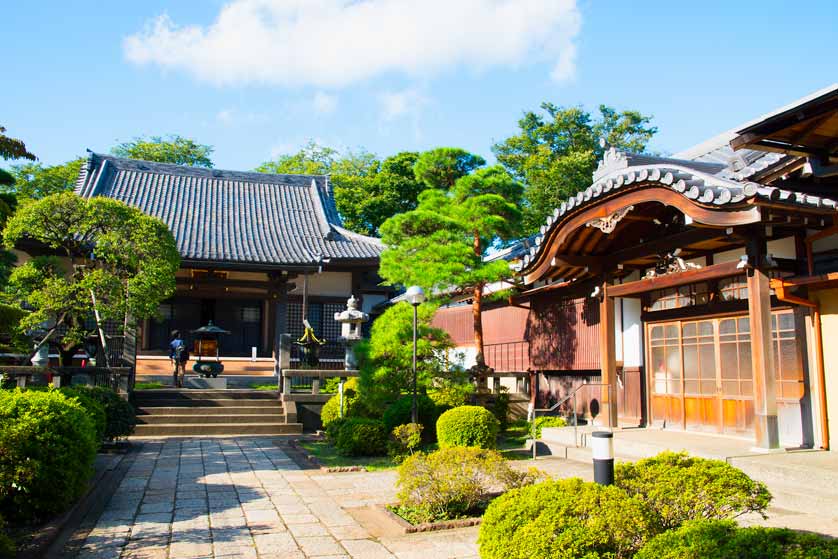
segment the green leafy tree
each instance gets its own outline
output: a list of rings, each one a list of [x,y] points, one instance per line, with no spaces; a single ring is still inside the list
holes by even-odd
[[[59,165],[46,166],[40,163],[26,163],[13,166],[11,172],[13,179],[13,184],[0,187],[4,191],[15,195],[19,201],[40,199],[55,193],[65,192],[73,190],[81,168],[85,161],[85,158],[78,158]]]
[[[403,303],[391,306],[373,322],[370,339],[355,346],[360,358],[359,393],[369,409],[380,409],[399,398],[401,392],[412,384],[412,306]],[[418,307],[417,356],[417,385],[422,392],[431,387],[437,379],[446,378],[457,372],[449,370],[446,361],[447,351],[454,346],[448,334],[443,330],[432,326],[431,322],[438,306],[432,303],[424,303]]]
[[[473,317],[476,352],[476,371],[482,379],[486,369],[483,353],[482,307],[483,291],[486,285],[508,278],[510,274],[508,263],[502,260],[488,262],[483,259],[487,251],[496,241],[513,238],[518,232],[521,215],[519,208],[523,187],[500,166],[481,169],[460,177],[450,190],[428,189],[420,194],[416,210],[396,215],[381,226],[382,238],[386,248],[381,258],[380,274],[391,284],[405,285],[420,285],[430,293],[450,293],[454,290],[471,294],[473,302]]]
[[[330,175],[330,182],[334,191],[336,206],[348,229],[365,235],[377,235],[380,225],[388,218],[398,213],[416,208],[418,194],[425,188],[424,182],[416,177],[413,171],[420,154],[412,152],[403,152],[381,161],[374,155],[364,150],[342,152],[311,141],[294,154],[282,155],[257,167],[255,171],[279,174],[297,174]]]
[[[175,287],[175,274],[181,261],[172,233],[162,221],[118,201],[102,197],[86,199],[71,193],[58,193],[22,206],[6,225],[2,236],[7,248],[34,243],[48,247],[61,256],[38,256],[13,269],[5,295],[8,300],[30,311],[19,322],[20,331],[33,331],[45,327],[50,328],[38,345],[43,345],[61,330],[65,332],[61,340],[62,364],[66,365],[85,338],[92,333],[89,318],[94,305],[103,319],[128,321],[130,317],[141,319],[155,315],[160,302],[173,294]]]
[[[499,161],[512,175],[526,184],[524,225],[526,232],[535,232],[543,223],[547,216],[565,199],[590,185],[592,175],[605,150],[602,144],[633,152],[643,152],[658,128],[650,125],[651,118],[636,111],[618,111],[602,104],[596,117],[580,107],[565,108],[546,102],[541,105],[542,112],[527,111],[519,121],[519,133],[493,146],[493,151]]]
[[[459,148],[442,147],[425,152],[418,158],[414,166],[414,171],[416,178],[424,183],[427,187],[447,190],[452,188],[458,179],[485,165],[486,161],[481,157]]]
[[[336,205],[348,229],[364,234],[377,235],[381,224],[393,215],[415,209],[419,193],[425,188],[425,184],[415,178],[414,167],[420,155],[414,152],[402,152],[386,159],[381,163],[380,170],[375,174],[364,176],[332,175]]]
[[[121,143],[111,150],[112,154],[121,157],[140,160],[210,168],[214,166],[210,156],[214,150],[212,146],[198,143],[194,140],[176,135],[172,135],[165,137],[158,136],[146,137],[138,137],[128,142]]]
[[[23,141],[18,139],[5,136],[6,128],[0,125],[0,155],[4,160],[15,159],[27,159],[33,161],[37,159],[35,155],[28,151]]]

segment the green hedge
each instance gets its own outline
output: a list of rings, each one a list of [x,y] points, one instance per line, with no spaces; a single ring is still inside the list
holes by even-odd
[[[25,522],[44,520],[64,510],[84,493],[93,470],[92,466],[98,444],[94,423],[79,402],[67,397],[59,391],[0,391],[0,510],[6,517]]]
[[[90,396],[88,392],[79,388],[61,388],[60,392],[70,398],[76,399],[88,414],[92,421],[95,429],[97,445],[104,440],[107,424],[107,418],[105,410],[102,404]]]
[[[456,446],[471,446],[483,448],[494,448],[496,444],[496,438],[499,431],[499,422],[490,411],[480,406],[461,406],[444,412],[439,418],[436,425],[437,436],[440,448],[444,448]]]
[[[389,433],[400,425],[411,423],[412,417],[412,395],[408,395],[400,398],[395,402],[386,408],[383,414],[382,419]],[[435,424],[438,417],[437,408],[433,400],[428,396],[420,393],[417,397],[417,410],[419,423],[423,425],[423,432],[426,438],[432,439],[433,437]]]
[[[136,412],[132,404],[108,387],[98,387],[78,386],[71,389],[81,393],[101,404],[105,412],[106,422],[104,438],[109,441],[129,436],[133,433],[137,422]]]
[[[764,484],[753,480],[740,470],[720,460],[711,460],[690,456],[685,453],[664,452],[656,456],[633,463],[619,463],[615,468],[615,484],[646,502],[656,513],[662,530],[676,528],[686,521],[696,519],[731,519],[749,512],[764,514],[771,500],[771,495]]]
[[[511,491],[492,501],[483,517],[478,540],[481,559],[607,559],[619,559],[630,558],[656,533],[651,511],[643,501],[614,486],[603,486],[572,478],[563,480],[545,482]]]
[[[339,454],[347,456],[378,456],[387,454],[388,432],[382,421],[366,418],[349,418],[342,422],[335,436],[335,446]]]
[[[832,559],[838,559],[838,540],[828,539],[812,534],[801,533],[786,529],[757,527],[739,528],[733,520],[719,521],[697,520],[685,522],[680,528],[662,533],[651,540],[636,554],[635,559]]]
[[[16,554],[16,546],[13,540],[6,532],[6,523],[3,517],[0,515],[0,558],[14,558]]]
[[[545,428],[563,427],[567,426],[567,422],[564,418],[556,416],[540,416],[535,419],[536,438],[540,438],[542,434],[542,429]]]

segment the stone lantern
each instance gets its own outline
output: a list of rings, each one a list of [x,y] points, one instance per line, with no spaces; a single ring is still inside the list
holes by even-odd
[[[363,323],[369,321],[369,315],[363,312],[358,309],[358,303],[353,294],[347,301],[347,308],[339,313],[335,313],[334,317],[335,321],[341,324],[341,338],[346,342],[345,361],[345,369],[350,370],[357,370],[358,366],[354,351],[354,345],[362,339],[361,329]]]
[[[354,346],[362,337],[361,332],[362,324],[369,320],[369,315],[359,310],[357,301],[352,294],[347,301],[347,307],[343,312],[335,313],[334,317],[335,321],[341,324],[341,338],[346,342],[345,355],[345,371],[357,371],[358,367],[357,359],[354,352]],[[343,376],[340,380],[338,388],[339,396],[339,417],[344,417],[344,387],[347,377]]]

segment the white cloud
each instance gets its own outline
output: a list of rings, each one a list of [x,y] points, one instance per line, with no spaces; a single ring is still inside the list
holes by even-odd
[[[332,113],[336,110],[338,102],[337,96],[320,91],[315,94],[312,102],[315,112],[322,114],[328,114]]]
[[[419,113],[422,107],[427,101],[423,95],[416,89],[409,88],[401,91],[390,91],[381,93],[378,97],[381,117],[384,121],[390,121],[408,115],[415,115]]]
[[[266,84],[293,86],[338,87],[391,72],[421,77],[462,65],[480,68],[519,66],[536,62],[549,62],[553,79],[564,80],[573,76],[575,64],[575,42],[582,18],[573,0],[233,0],[224,6],[213,23],[207,26],[179,25],[164,14],[149,22],[145,29],[124,39],[125,58],[136,64],[155,64],[163,68],[187,71],[201,80],[220,85]]]
[[[215,117],[218,122],[225,126],[232,126],[236,125],[260,123],[266,121],[268,117],[265,114],[251,111],[243,111],[233,107],[220,110],[216,113]]]

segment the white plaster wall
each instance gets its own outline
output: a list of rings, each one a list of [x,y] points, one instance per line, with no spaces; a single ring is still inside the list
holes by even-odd
[[[832,250],[838,250],[838,235],[831,235],[831,236],[818,240],[812,243],[813,252],[817,253]],[[810,230],[807,234],[812,234],[817,231]]]
[[[625,367],[638,367],[643,365],[643,348],[641,316],[641,300],[634,298],[617,298],[615,302],[615,326],[618,332],[617,341],[617,361],[622,360]],[[640,280],[641,272],[635,271],[624,279],[623,283]]]
[[[323,272],[319,274],[310,274],[308,277],[308,294],[311,296],[344,296],[348,298],[351,293],[352,280],[352,276],[351,272]],[[294,295],[302,295],[304,282],[302,275],[293,280],[296,287],[290,293]]]
[[[734,261],[738,261],[741,256],[745,254],[745,249],[743,248],[742,248],[716,253],[713,256],[714,264],[719,264]]]
[[[787,238],[771,240],[767,244],[767,251],[775,257],[780,258],[796,259],[796,249],[794,237],[787,237]]]

